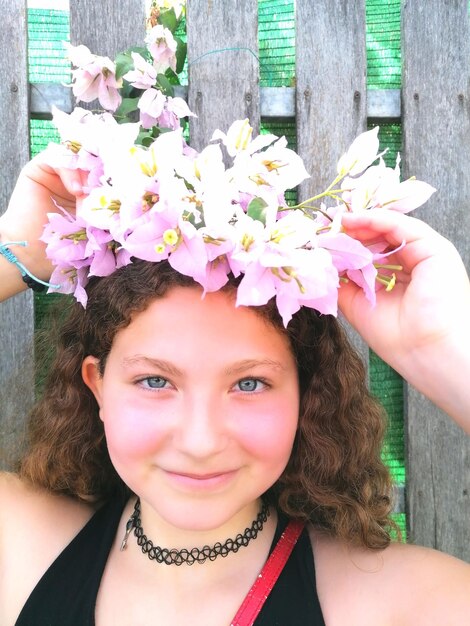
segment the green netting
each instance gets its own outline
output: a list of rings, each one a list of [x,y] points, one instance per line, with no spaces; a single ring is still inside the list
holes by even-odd
[[[295,16],[293,0],[259,0],[259,45],[261,86],[292,86],[295,81]],[[400,37],[400,0],[366,0],[367,34],[367,83],[369,89],[399,88],[401,84]],[[69,21],[67,12],[48,10],[28,10],[28,17],[30,76],[30,82],[58,81],[67,83],[70,79],[69,63],[65,60],[62,41],[69,40]],[[371,390],[382,401],[389,419],[389,430],[383,454],[397,482],[403,484],[405,479],[403,432],[403,385],[399,376],[371,352],[370,360]],[[381,146],[390,148],[385,158],[388,165],[394,165],[397,152],[401,145],[401,128],[399,124],[381,124],[380,137]],[[31,120],[31,138],[32,154],[36,153],[57,137],[51,122],[42,120]],[[278,135],[286,135],[290,146],[295,149],[296,137],[294,121],[282,119],[278,120],[263,120],[261,132],[271,132]],[[47,316],[50,306],[44,296],[35,298],[37,324],[39,328]],[[401,514],[394,517],[398,524],[405,530],[405,517]],[[288,196],[288,202],[295,202],[296,197],[294,192]],[[182,76],[183,85],[188,80]]]
[[[65,56],[65,51],[62,41],[69,41],[69,18],[68,13],[63,11],[31,9],[28,12],[28,42],[29,64],[29,82],[52,82],[70,81],[70,65]]]
[[[294,2],[290,0],[258,0],[258,22],[260,69],[260,82],[261,86],[277,87],[282,86],[293,86],[295,74],[295,21]]]
[[[373,89],[400,88],[401,84],[401,48],[400,29],[401,9],[400,0],[366,0],[366,34],[367,56],[367,81],[368,87]]]
[[[30,126],[31,156],[34,156],[47,147],[48,143],[52,141],[59,141],[59,136],[56,128],[50,120],[30,119]]]
[[[370,384],[371,392],[379,398],[386,411],[389,422],[388,435],[383,452],[383,457],[391,469],[395,481],[400,484],[405,484],[405,472],[404,468],[405,456],[403,433],[403,384],[400,376],[371,351],[370,360],[371,380]]]

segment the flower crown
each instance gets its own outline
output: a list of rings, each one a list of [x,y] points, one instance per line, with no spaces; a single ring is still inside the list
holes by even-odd
[[[241,277],[237,291],[237,305],[263,305],[274,296],[285,325],[302,305],[326,314],[337,314],[338,288],[341,280],[351,280],[361,287],[372,304],[375,300],[376,286],[381,283],[391,290],[396,277],[381,260],[389,254],[387,241],[367,246],[348,235],[340,225],[344,212],[381,207],[406,212],[420,206],[435,191],[429,184],[411,179],[400,183],[399,158],[394,169],[386,166],[379,152],[378,127],[360,135],[338,162],[336,176],[328,188],[314,197],[289,207],[284,194],[309,176],[300,157],[287,146],[287,139],[268,134],[255,137],[247,119],[235,121],[226,133],[216,129],[209,145],[198,153],[186,143],[180,121],[191,114],[183,99],[173,97],[173,87],[184,62],[185,45],[173,36],[179,21],[173,9],[159,9],[146,39],[147,48],[135,48],[118,55],[116,62],[92,54],[85,46],[69,47],[69,55],[74,65],[72,88],[77,100],[90,101],[98,98],[104,112],[95,113],[77,107],[68,115],[55,109],[53,118],[61,136],[62,144],[50,144],[45,157],[51,166],[81,170],[86,181],[83,198],[77,202],[76,216],[62,209],[60,213],[50,214],[42,239],[47,243],[47,255],[55,267],[51,279],[61,293],[72,293],[85,307],[87,299],[85,287],[91,276],[106,276],[135,259],[157,262],[167,260],[173,268],[201,284],[205,293],[218,290],[227,282],[230,274]],[[139,110],[139,122],[128,121]]]

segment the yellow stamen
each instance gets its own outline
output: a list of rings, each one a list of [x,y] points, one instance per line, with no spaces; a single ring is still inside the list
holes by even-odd
[[[178,242],[179,238],[179,234],[177,230],[173,229],[167,229],[163,234],[163,239],[164,243],[171,246],[175,246]]]
[[[241,240],[241,244],[245,251],[248,252],[252,244],[254,243],[255,239],[251,236],[247,234],[244,234]]]
[[[120,211],[121,205],[121,201],[117,199],[109,201],[109,203],[105,195],[102,195],[99,201],[101,210],[102,209],[106,209],[114,213],[116,213]],[[98,210],[100,209],[96,209],[94,210]]]
[[[281,163],[277,161],[266,160],[262,162],[263,164],[269,172],[274,171],[276,171],[281,168],[286,166],[286,164],[285,163]]]
[[[235,146],[237,150],[241,149],[245,150],[250,142],[253,130],[253,129],[249,124],[248,119],[245,119],[243,123],[238,136],[235,143]]]
[[[75,154],[77,154],[80,150],[82,148],[82,144],[76,141],[66,140],[64,143],[65,147]]]
[[[257,174],[249,177],[255,184],[259,186],[266,185],[268,184],[266,180],[259,174]]]
[[[204,243],[209,244],[218,245],[220,245],[225,241],[227,240],[223,239],[218,239],[214,238],[209,235],[205,234],[204,236],[203,234],[203,239]]]
[[[155,204],[159,202],[160,198],[159,194],[155,193],[148,193],[143,196],[142,203],[142,211],[146,211],[153,207]]]
[[[396,276],[393,272],[392,276],[389,276],[381,274],[377,274],[376,279],[376,280],[382,284],[386,287],[386,291],[391,291],[394,287],[396,283]]]

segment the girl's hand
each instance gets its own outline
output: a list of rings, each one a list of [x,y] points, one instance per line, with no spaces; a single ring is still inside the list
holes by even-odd
[[[397,282],[392,291],[378,290],[376,308],[371,306],[360,289],[350,282],[341,286],[339,293],[340,308],[347,319],[358,331],[373,350],[410,382],[442,408],[448,411],[470,431],[470,387],[460,374],[470,372],[470,286],[469,279],[461,258],[453,245],[424,222],[394,211],[376,210],[345,214],[342,225],[350,235],[366,243],[385,238],[392,248],[406,242],[403,248],[389,257],[383,262],[403,266],[403,270],[396,272]]]
[[[48,279],[53,268],[45,255],[45,244],[39,241],[44,226],[47,222],[47,214],[59,211],[53,202],[56,202],[70,212],[75,213],[76,202],[83,194],[82,189],[85,182],[84,173],[78,170],[55,169],[45,164],[42,154],[39,154],[26,165],[21,172],[10,200],[7,211],[0,217],[0,234],[2,242],[27,240],[28,244],[26,248],[12,245],[12,251],[34,275],[44,280]]]

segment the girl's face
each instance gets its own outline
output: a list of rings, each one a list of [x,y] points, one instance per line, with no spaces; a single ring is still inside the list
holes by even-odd
[[[164,298],[153,301],[145,311],[136,315],[130,325],[116,334],[102,378],[98,375],[96,359],[88,356],[83,365],[84,380],[95,393],[104,425],[110,457],[117,471],[128,486],[166,522],[181,529],[208,530],[219,527],[244,510],[253,518],[259,505],[255,500],[274,483],[283,471],[289,459],[297,427],[299,404],[297,368],[286,337],[250,308],[235,308],[233,298],[222,292],[207,294],[203,300],[199,288],[174,287]]]

